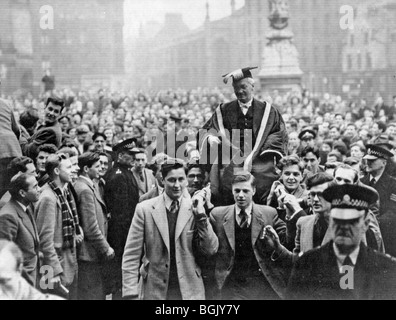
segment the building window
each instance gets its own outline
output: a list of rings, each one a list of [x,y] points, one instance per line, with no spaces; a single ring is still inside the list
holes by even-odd
[[[371,69],[372,67],[372,62],[371,55],[370,53],[366,53],[366,65],[367,69]]]
[[[349,53],[347,56],[347,69],[350,70],[352,69],[352,57]]]
[[[359,52],[357,55],[357,69],[360,70],[362,69],[362,62],[361,55]]]

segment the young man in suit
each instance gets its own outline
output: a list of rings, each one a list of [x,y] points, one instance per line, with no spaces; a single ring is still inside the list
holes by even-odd
[[[36,159],[38,152],[38,147],[43,144],[54,144],[58,149],[61,145],[62,137],[62,131],[58,120],[61,116],[62,111],[64,108],[64,101],[59,99],[49,97],[46,103],[44,119],[44,124],[38,127],[36,131],[30,139],[26,142],[21,144],[23,154],[33,159]]]
[[[331,241],[319,248],[303,254],[294,265],[287,292],[287,298],[294,299],[338,299],[342,300],[351,299],[361,300],[396,299],[396,260],[390,257],[366,247],[363,242],[363,238],[368,228],[369,223],[367,216],[369,205],[377,200],[377,194],[364,186],[352,185],[335,185],[324,191],[323,196],[331,205],[329,230],[331,231]]]
[[[164,182],[164,193],[157,197],[138,204],[135,212],[125,248],[122,267],[123,275],[123,297],[130,299],[155,300],[205,300],[205,291],[200,268],[197,263],[196,255],[210,256],[217,252],[218,241],[205,213],[203,197],[199,196],[192,199],[184,195],[187,184],[185,164],[176,159],[172,159],[160,166]],[[197,206],[193,207],[194,201],[197,201]]]
[[[144,149],[137,149],[134,158],[134,165],[132,169],[132,174],[133,172],[137,184],[139,196],[140,197],[142,196],[152,189],[156,187],[157,181],[154,176],[151,170],[146,168],[147,160],[147,156]]]
[[[263,233],[266,226],[272,226],[283,240],[285,238],[286,228],[285,222],[279,218],[275,209],[268,206],[258,205],[253,202],[253,197],[256,191],[254,176],[248,172],[241,172],[233,178],[232,189],[235,201],[235,205],[214,208],[210,214],[210,220],[219,242],[219,248],[215,258],[215,278],[220,298],[228,300],[239,300],[276,299],[283,295],[284,284],[279,283],[271,266],[271,248],[267,247],[266,238]]]
[[[11,195],[11,199],[0,211],[0,239],[4,239],[15,242],[19,246],[23,253],[24,259],[23,263],[22,276],[34,287],[38,287],[39,259],[39,238],[31,204],[38,201],[40,193],[40,188],[34,175],[23,173],[12,179],[9,190]]]
[[[83,237],[83,233],[80,227],[75,200],[72,194],[67,187],[71,180],[72,163],[68,157],[64,154],[54,154],[47,157],[46,170],[50,179],[47,185],[43,187],[39,200],[35,209],[36,220],[40,241],[40,250],[43,254],[43,264],[51,267],[53,271],[53,278],[49,280],[53,285],[54,289],[59,289],[61,284],[69,290],[69,298],[73,300],[77,298],[77,283],[78,275],[77,252],[77,245],[82,243]]]
[[[99,193],[99,191],[93,180],[99,178],[101,166],[99,153],[88,152],[79,156],[80,175],[74,186],[77,196],[77,208],[81,215],[81,224],[84,234],[84,239],[81,245],[78,256],[79,264],[78,289],[79,300],[105,300],[105,293],[103,281],[103,262],[114,258],[114,251],[107,242],[107,208]]]

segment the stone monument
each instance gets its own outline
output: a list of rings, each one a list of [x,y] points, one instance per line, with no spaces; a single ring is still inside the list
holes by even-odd
[[[301,91],[302,77],[303,73],[299,65],[299,54],[293,42],[294,35],[289,26],[289,5],[288,0],[269,0],[270,8],[270,13],[269,17],[270,23],[270,30],[267,34],[268,43],[264,47],[262,59],[261,69],[258,76],[260,80],[262,92],[269,93],[276,89],[280,93],[291,91]]]

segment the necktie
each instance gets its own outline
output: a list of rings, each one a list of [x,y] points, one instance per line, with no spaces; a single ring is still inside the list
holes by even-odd
[[[370,182],[370,186],[373,187],[374,186],[376,182],[375,178],[372,178]]]
[[[241,209],[240,214],[239,212],[240,219],[241,217],[240,226],[243,230],[244,229],[248,228],[248,217],[246,212],[245,209]]]
[[[144,177],[143,172],[141,172],[139,173],[139,177],[142,183],[143,181],[144,183]]]
[[[241,104],[242,111],[245,116],[248,111],[249,107],[249,106],[244,104]]]
[[[175,215],[179,210],[179,204],[177,200],[173,200],[169,210],[170,214]]]
[[[353,267],[354,265],[350,257],[348,256],[344,259],[343,266],[349,266]]]

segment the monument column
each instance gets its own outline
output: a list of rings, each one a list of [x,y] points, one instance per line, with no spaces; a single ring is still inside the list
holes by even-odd
[[[301,91],[301,85],[303,72],[300,68],[299,61],[299,55],[293,41],[294,34],[290,29],[288,21],[289,19],[289,5],[288,0],[269,0],[270,10],[269,20],[270,22],[270,29],[266,36],[268,41],[263,50],[261,69],[258,75],[263,93],[270,93],[274,90],[278,90],[280,94],[290,91]]]

